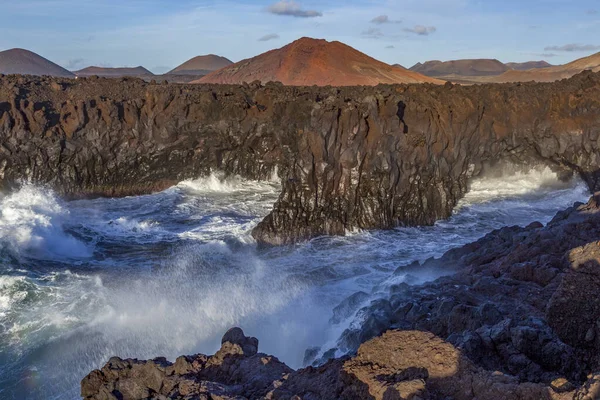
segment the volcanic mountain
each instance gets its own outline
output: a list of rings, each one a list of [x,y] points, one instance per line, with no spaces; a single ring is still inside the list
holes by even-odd
[[[132,68],[112,68],[91,66],[77,71],[74,71],[75,75],[82,77],[93,76],[111,77],[115,78],[120,77],[151,77],[155,75],[145,68],[141,66],[136,67]]]
[[[382,83],[386,84],[405,83],[444,83],[442,81],[389,65],[374,59],[338,41],[329,42],[321,39],[301,38],[279,49],[272,50],[250,59],[244,60],[203,77],[192,83],[209,83],[236,84],[258,80],[262,82],[278,81],[286,85],[301,86],[308,86],[312,85],[323,86],[330,85],[334,86],[375,85]]]
[[[551,67],[553,66],[547,62],[542,60],[543,61],[531,61],[519,63],[513,62],[504,64],[511,69],[516,70],[522,71],[526,70]]]
[[[209,55],[198,56],[189,60],[167,73],[171,75],[206,75],[212,72],[231,65],[234,63],[227,58],[211,54]]]
[[[499,75],[511,69],[501,62],[495,59],[464,59],[462,60],[455,60],[443,62],[437,60],[414,64],[409,70],[433,77],[464,76],[484,76]]]
[[[58,77],[64,77],[73,78],[74,74],[54,63],[28,50],[16,48],[0,52],[0,73],[5,74],[42,75],[46,75]]]
[[[550,82],[571,77],[585,70],[589,70],[596,72],[600,72],[600,52],[590,56],[579,59],[564,65],[555,66],[524,71],[509,71],[499,76],[494,78],[493,82],[512,82],[527,81]]]

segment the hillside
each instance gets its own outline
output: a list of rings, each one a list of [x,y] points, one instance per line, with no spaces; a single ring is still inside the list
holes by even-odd
[[[564,65],[556,66],[525,71],[517,71],[515,70],[509,71],[493,79],[492,82],[512,82],[527,81],[550,82],[571,77],[585,70],[590,70],[594,72],[600,72],[600,52],[590,56],[579,59]]]
[[[211,72],[215,71],[233,64],[233,62],[226,58],[212,54],[209,55],[197,56],[185,62],[167,73],[167,75],[206,75]]]
[[[299,86],[324,86],[328,85],[339,86],[368,85],[403,83],[443,83],[442,81],[383,63],[349,46],[337,41],[331,42],[322,39],[302,38],[279,49],[269,51],[253,58],[247,59],[212,73],[193,83],[212,83],[233,84],[258,80],[262,82],[279,81],[286,85]]]
[[[465,60],[440,61],[436,60],[423,63],[417,63],[409,70],[433,77],[446,77],[451,75],[464,76],[486,76],[499,75],[509,70],[507,66],[501,62],[495,59],[463,59]]]
[[[523,71],[526,70],[551,67],[553,66],[547,62],[542,60],[543,61],[531,61],[519,63],[515,62],[506,63],[505,65],[511,69]]]
[[[132,68],[112,68],[91,66],[74,72],[75,75],[82,77],[91,76],[114,77],[151,77],[155,75],[145,68],[141,66],[136,67]]]
[[[0,73],[5,74],[13,74],[36,75],[40,76],[45,75],[57,77],[75,77],[71,72],[33,52],[23,49],[16,48],[0,52]]]

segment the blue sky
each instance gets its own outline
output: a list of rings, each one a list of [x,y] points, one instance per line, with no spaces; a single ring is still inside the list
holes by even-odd
[[[497,58],[505,62],[545,59],[554,64],[563,63],[600,51],[600,0],[383,0],[347,1],[277,0],[265,1],[241,0],[0,0],[0,50],[18,47],[29,49],[70,69],[76,69],[91,65],[118,66],[144,66],[156,72],[163,72],[196,55],[212,53],[222,55],[236,61],[282,46],[302,36],[342,41],[382,61],[410,66],[417,62],[434,59]]]

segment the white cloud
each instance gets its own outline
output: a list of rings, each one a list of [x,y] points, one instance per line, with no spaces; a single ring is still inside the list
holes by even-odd
[[[377,39],[378,39],[384,36],[384,35],[380,29],[373,28],[369,28],[361,33],[362,36],[366,38]]]
[[[425,36],[426,36],[433,33],[437,31],[437,28],[434,26],[429,26],[417,25],[412,28],[407,28],[403,30],[406,32],[413,33],[418,35]]]
[[[567,44],[560,46],[551,46],[545,47],[544,51],[557,51],[570,52],[589,51],[593,51],[600,50],[600,46],[587,44],[588,45],[574,44]]]
[[[399,20],[391,20],[388,15],[379,15],[371,20],[370,22],[376,24],[380,25],[382,24],[397,23],[401,23],[401,21]]]
[[[299,4],[292,0],[282,0],[268,7],[268,12],[276,15],[297,17],[300,18],[306,18],[321,17],[323,13],[313,10],[303,10]]]
[[[281,37],[277,34],[268,34],[264,36],[263,36],[257,40],[259,41],[263,41],[264,42],[272,40],[278,39]]]

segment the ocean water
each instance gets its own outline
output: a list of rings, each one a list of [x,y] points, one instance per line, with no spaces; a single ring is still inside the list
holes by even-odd
[[[552,171],[541,168],[525,173],[507,173],[500,177],[475,179],[468,195],[461,201],[452,217],[431,227],[401,228],[389,231],[350,232],[344,237],[321,237],[298,245],[276,248],[257,248],[249,232],[269,212],[279,193],[277,181],[256,182],[233,178],[224,180],[218,175],[185,182],[160,193],[129,198],[64,201],[44,187],[27,185],[11,193],[0,194],[0,399],[79,399],[79,381],[93,369],[101,367],[111,356],[147,358],[165,356],[173,361],[179,354],[212,353],[218,349],[222,334],[232,326],[241,326],[246,333],[260,338],[259,351],[273,354],[293,367],[301,367],[305,349],[315,346],[333,347],[343,330],[356,320],[352,316],[338,324],[331,324],[332,309],[346,297],[360,290],[379,297],[386,287],[405,278],[391,275],[398,266],[440,255],[451,248],[476,240],[491,230],[508,225],[525,225],[535,221],[548,222],[556,212],[589,197],[582,181],[560,182]],[[426,271],[411,278],[412,285],[434,279],[442,273]]]

